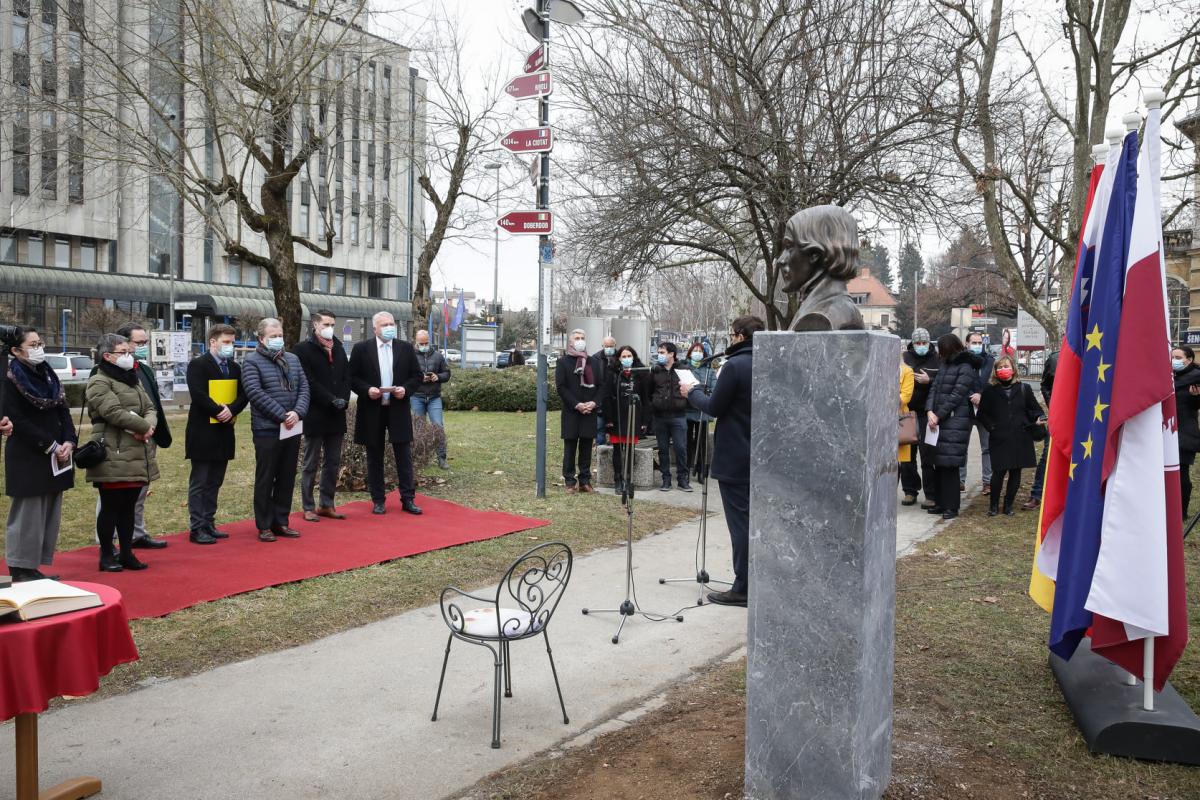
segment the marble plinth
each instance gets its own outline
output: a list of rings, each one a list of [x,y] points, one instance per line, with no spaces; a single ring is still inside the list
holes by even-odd
[[[745,793],[750,800],[830,800],[880,798],[890,777],[894,619],[899,339],[880,332],[851,331],[824,333],[759,333],[755,335],[752,430],[746,764]]]
[[[634,449],[633,479],[635,488],[646,489],[656,488],[659,484],[659,478],[654,469],[655,454],[653,448],[645,446],[639,446]],[[612,487],[614,483],[614,476],[612,464],[612,448],[609,444],[596,447],[596,485],[608,487]]]

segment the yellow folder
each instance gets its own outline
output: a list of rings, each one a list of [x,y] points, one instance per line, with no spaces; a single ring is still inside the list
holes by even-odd
[[[228,406],[236,400],[237,394],[237,387],[238,381],[235,379],[215,379],[209,381],[209,390],[210,398],[215,404]],[[210,424],[216,424],[220,423],[217,419],[210,417]]]

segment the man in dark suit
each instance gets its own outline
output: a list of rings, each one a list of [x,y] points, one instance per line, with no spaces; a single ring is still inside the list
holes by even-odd
[[[391,441],[396,462],[403,510],[414,515],[423,513],[415,503],[415,481],[411,449],[413,434],[409,399],[422,382],[422,372],[412,345],[396,338],[397,328],[393,316],[387,312],[379,312],[373,316],[374,337],[355,344],[350,357],[350,385],[357,395],[355,442],[364,446],[367,454],[368,487],[374,504],[373,514],[386,514],[384,482],[384,452],[385,438]]]
[[[346,412],[351,391],[347,358],[342,343],[335,335],[336,317],[331,311],[319,310],[311,315],[312,333],[308,339],[297,344],[292,350],[300,360],[308,380],[311,397],[308,413],[304,420],[304,459],[301,478],[301,497],[306,521],[319,522],[321,517],[343,520],[346,516],[336,511],[334,501],[346,424]],[[319,487],[319,506],[314,501],[314,487],[318,470],[320,474]]]
[[[219,490],[223,483],[228,462],[236,456],[235,419],[248,402],[240,381],[241,369],[234,359],[235,329],[228,325],[218,324],[209,328],[207,342],[210,351],[190,361],[187,370],[187,384],[191,400],[186,430],[185,458],[192,461],[188,493],[191,543],[207,545],[229,536],[215,528],[214,520]],[[236,395],[232,403],[217,403],[210,398],[210,381],[236,380]]]

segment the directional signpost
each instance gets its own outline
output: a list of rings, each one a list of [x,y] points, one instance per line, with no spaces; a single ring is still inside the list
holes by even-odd
[[[506,86],[504,90],[510,97],[517,100],[548,97],[553,91],[551,73],[547,70],[542,70],[513,78]]]
[[[536,72],[542,69],[545,65],[545,48],[540,45],[528,55],[524,63],[524,72],[527,74]]]
[[[553,149],[553,137],[552,130],[548,127],[516,130],[510,132],[502,138],[500,142],[502,146],[514,153],[549,152]]]
[[[503,230],[515,235],[528,234],[534,234],[547,237],[553,233],[553,213],[549,211],[537,210],[525,210],[523,211],[512,211],[497,220],[497,225]]]

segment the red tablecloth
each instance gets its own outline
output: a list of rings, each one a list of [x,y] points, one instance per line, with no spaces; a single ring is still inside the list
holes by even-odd
[[[84,696],[98,690],[100,677],[108,674],[116,665],[137,660],[138,654],[128,624],[120,591],[107,586],[82,582],[69,582],[74,586],[96,593],[105,602],[102,606],[27,622],[13,621],[0,623],[0,721],[25,713],[41,713],[52,698],[62,695]]]

